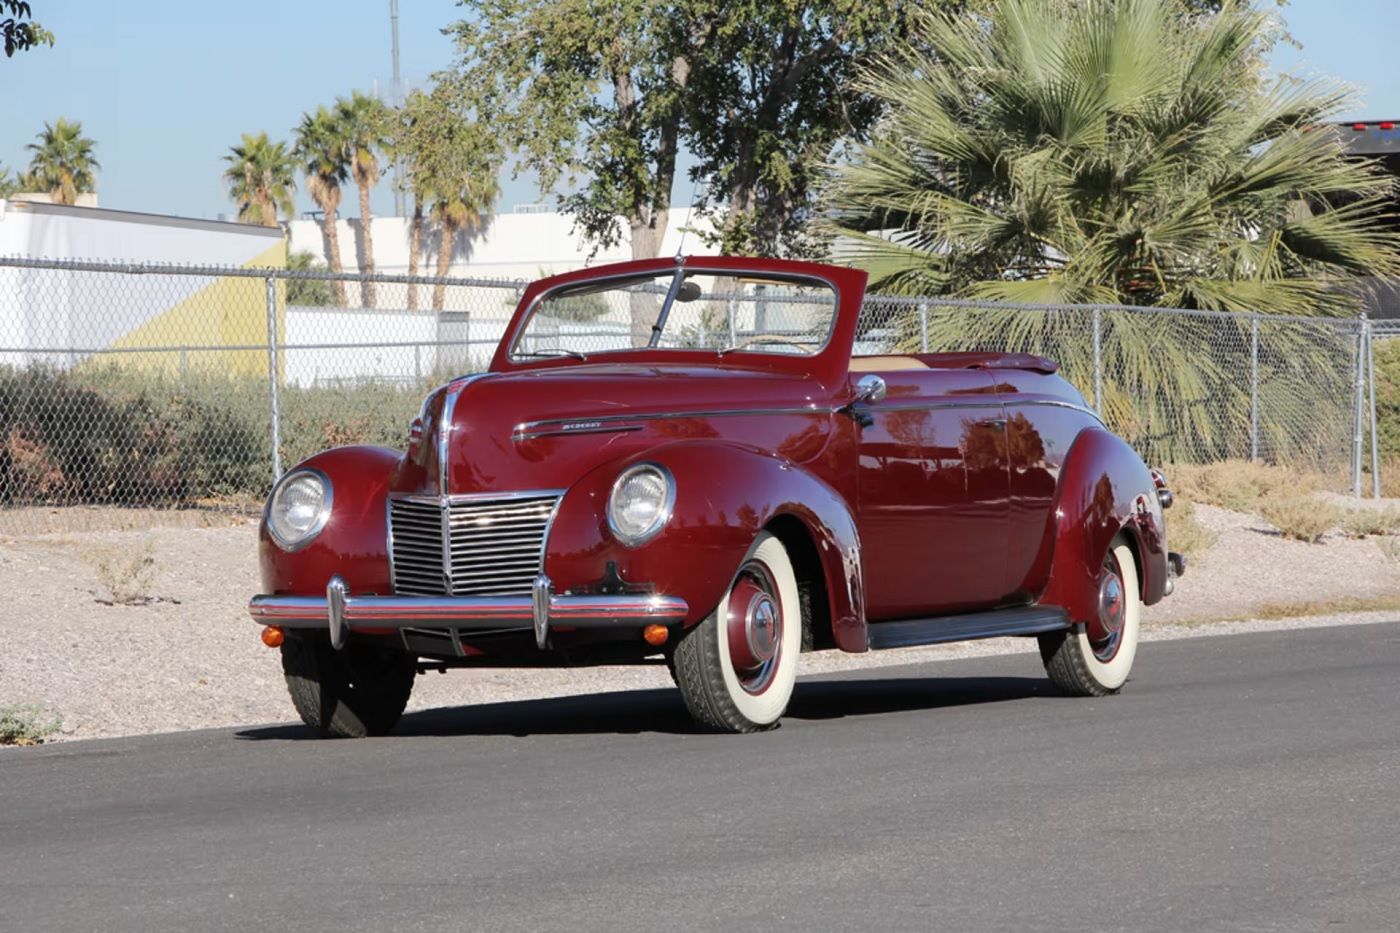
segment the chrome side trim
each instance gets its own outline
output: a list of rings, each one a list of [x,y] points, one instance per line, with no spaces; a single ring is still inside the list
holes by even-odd
[[[551,430],[547,429],[523,433],[519,429],[519,425],[512,435],[512,439],[517,442],[551,436],[578,435],[606,433],[624,433],[642,430],[642,425],[637,424],[631,425],[622,424],[614,425],[601,424],[594,421],[567,424],[559,428]]]
[[[1008,410],[1015,407],[1055,407],[1069,409],[1089,416],[1101,425],[1105,424],[1100,414],[1087,407],[1068,402],[1053,400],[1031,400],[1027,401],[1013,401],[1005,402]]]
[[[1069,409],[1092,417],[1096,422],[1103,424],[1101,417],[1089,408],[1072,403],[1056,400],[997,400],[967,399],[965,400],[926,401],[886,404],[879,405],[876,411],[906,411],[1004,407],[1008,410],[1025,407],[1055,407]]]
[[[747,415],[760,416],[788,414],[832,414],[831,407],[810,404],[805,406],[791,406],[787,407],[650,412],[562,419],[550,419],[518,423],[513,430],[512,439],[518,442],[552,434],[599,433],[620,430],[639,430],[641,426],[618,428],[613,426],[645,421],[697,418],[743,416]]]
[[[918,401],[902,403],[881,404],[877,407],[871,406],[868,410],[880,412],[899,411],[998,408],[1003,407],[1003,402],[999,399],[970,398],[942,401]]]

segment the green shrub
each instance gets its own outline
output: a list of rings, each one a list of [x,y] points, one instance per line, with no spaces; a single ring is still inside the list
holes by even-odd
[[[218,500],[259,500],[266,494],[271,474],[268,383],[256,378],[193,374],[182,378],[120,368],[83,366],[72,370],[0,368],[0,504],[52,504],[175,505]],[[283,465],[287,467],[327,447],[363,443],[401,447],[427,386],[369,386],[314,388],[285,387],[281,392]]]
[[[1373,339],[1373,355],[1375,367],[1377,414],[1377,433],[1381,459],[1389,461],[1400,460],[1400,338]]]
[[[10,745],[29,746],[41,744],[62,727],[61,718],[56,716],[45,719],[38,707],[31,706],[17,706],[13,707],[0,707],[0,745]]]

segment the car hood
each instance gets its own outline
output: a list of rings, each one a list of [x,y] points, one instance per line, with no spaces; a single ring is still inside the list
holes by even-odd
[[[413,445],[391,488],[397,492],[421,494],[470,494],[566,488],[593,467],[670,441],[707,438],[754,446],[802,463],[819,453],[829,438],[832,392],[810,377],[729,366],[602,365],[581,364],[464,377],[434,391],[424,404],[422,438]]]

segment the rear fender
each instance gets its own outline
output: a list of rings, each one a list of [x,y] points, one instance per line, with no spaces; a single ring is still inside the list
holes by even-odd
[[[1081,431],[1068,452],[1059,479],[1055,504],[1049,515],[1046,533],[1051,559],[1049,578],[1040,603],[1065,607],[1075,622],[1089,622],[1097,612],[1101,565],[1111,543],[1121,533],[1127,538],[1137,560],[1143,604],[1151,605],[1162,598],[1167,578],[1166,548],[1155,485],[1147,467],[1127,443],[1104,429],[1092,428]]]
[[[685,625],[698,624],[720,603],[739,565],[758,534],[778,517],[791,516],[799,521],[811,539],[823,571],[833,642],[845,651],[867,650],[858,536],[855,521],[844,499],[832,488],[796,464],[766,452],[710,440],[690,440],[671,443],[600,466],[575,483],[564,496],[549,535],[545,568],[557,591],[594,588],[609,575],[610,562],[625,584],[652,587],[657,593],[684,598],[692,610]],[[638,462],[655,462],[670,471],[677,486],[671,520],[654,538],[632,549],[613,539],[605,517],[611,488],[620,471]]]

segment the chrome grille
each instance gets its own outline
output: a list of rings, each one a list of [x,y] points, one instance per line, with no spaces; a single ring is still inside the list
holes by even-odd
[[[545,534],[561,495],[548,492],[500,498],[447,501],[416,499],[390,499],[389,516],[394,592],[407,595],[529,595],[534,578],[541,572]]]

